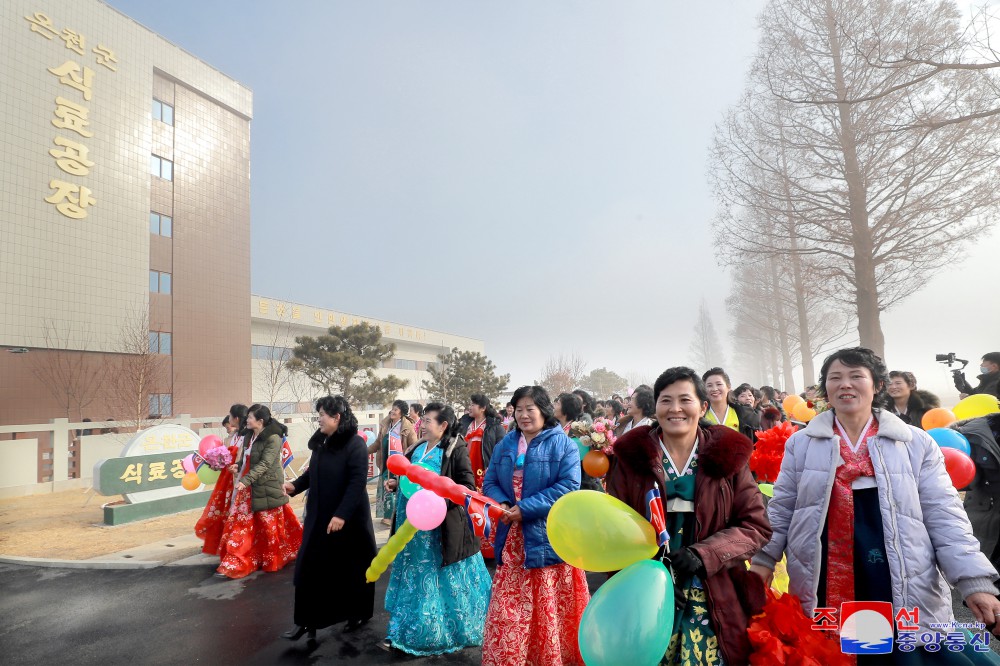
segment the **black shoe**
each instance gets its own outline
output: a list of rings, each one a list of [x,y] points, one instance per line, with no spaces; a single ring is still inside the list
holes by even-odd
[[[350,633],[355,631],[367,624],[370,618],[367,618],[362,620],[349,620],[346,625],[345,629],[345,633]]]
[[[213,574],[213,578],[224,580],[229,580],[229,577],[224,573],[220,572],[216,572]]]
[[[316,630],[308,629],[305,627],[296,625],[293,629],[287,631],[281,634],[282,638],[294,641],[298,640],[308,632],[310,641],[311,640],[315,639]]]
[[[391,653],[395,649],[390,639],[387,638],[377,644],[377,647]]]

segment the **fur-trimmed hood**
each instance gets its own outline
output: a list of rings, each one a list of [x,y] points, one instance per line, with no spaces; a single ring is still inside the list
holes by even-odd
[[[337,431],[328,436],[321,432],[318,428],[308,442],[308,448],[311,450],[316,450],[320,448],[332,449],[350,442],[358,433],[357,428],[344,430],[343,432]]]
[[[753,443],[742,434],[726,426],[711,425],[706,428],[699,428],[699,440],[698,469],[715,478],[723,478],[734,475],[748,462],[753,449]],[[614,455],[623,463],[634,469],[651,469],[662,466],[662,451],[659,445],[661,430],[659,424],[652,426],[642,426],[633,429],[616,440],[614,447]]]

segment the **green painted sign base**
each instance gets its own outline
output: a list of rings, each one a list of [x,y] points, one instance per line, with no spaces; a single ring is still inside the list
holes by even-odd
[[[117,525],[203,507],[207,504],[211,491],[191,492],[184,495],[149,501],[130,504],[117,504],[104,507],[104,524],[109,525]]]

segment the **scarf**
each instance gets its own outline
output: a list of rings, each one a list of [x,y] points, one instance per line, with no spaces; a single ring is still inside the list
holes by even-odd
[[[874,470],[867,443],[878,434],[878,422],[873,417],[868,428],[862,436],[857,452],[852,451],[846,432],[836,423],[840,452],[844,464],[838,467],[835,475],[828,515],[828,547],[826,605],[840,609],[842,602],[855,600],[854,564],[854,499],[852,482],[861,476],[874,476]]]

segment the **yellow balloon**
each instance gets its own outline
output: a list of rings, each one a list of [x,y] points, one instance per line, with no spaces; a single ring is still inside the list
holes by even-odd
[[[791,414],[794,409],[797,405],[805,403],[805,400],[800,396],[796,394],[790,394],[782,401],[782,406],[786,414]]]
[[[550,542],[557,555],[572,566],[589,571],[600,572],[621,570],[636,562],[652,557],[658,550],[656,534],[652,526],[646,519],[620,500],[599,491],[583,490],[568,493],[554,503],[547,518],[547,531]]]
[[[796,420],[807,423],[818,414],[813,408],[809,407],[807,403],[803,401],[795,406],[792,411],[792,417]]]
[[[975,394],[967,397],[959,402],[952,410],[957,419],[961,420],[979,417],[994,413],[1000,412],[1000,406],[996,397],[989,394]]]
[[[759,488],[762,494],[770,498],[774,497],[773,496],[773,484],[759,483]]]

